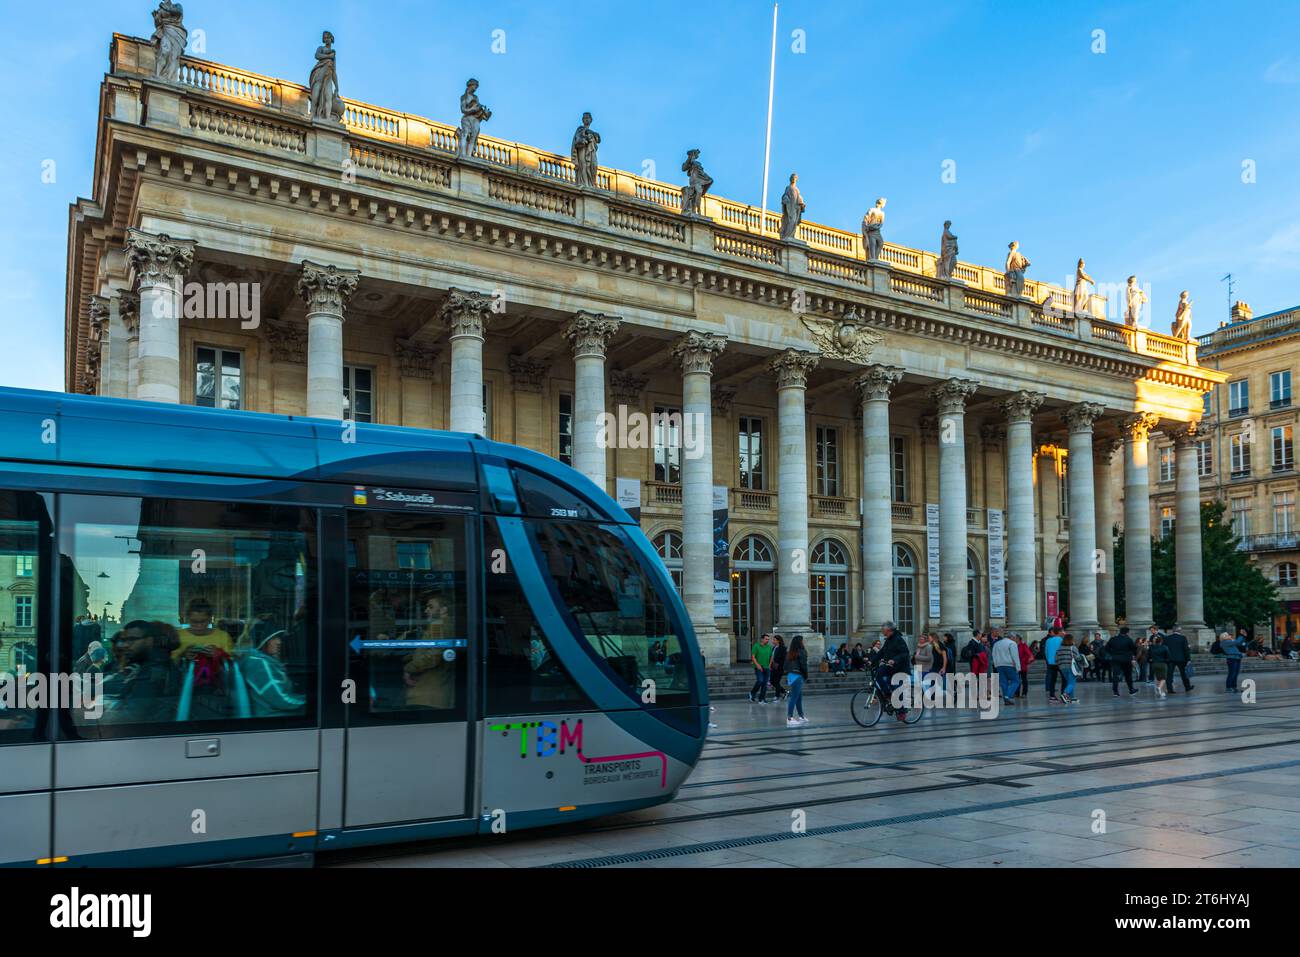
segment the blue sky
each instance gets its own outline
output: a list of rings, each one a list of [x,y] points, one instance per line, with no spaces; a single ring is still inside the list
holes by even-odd
[[[789,171],[798,170],[810,220],[854,230],[877,195],[889,197],[887,239],[934,250],[945,218],[952,218],[964,260],[1000,266],[1009,240],[1019,239],[1035,277],[1065,284],[1081,255],[1101,283],[1121,283],[1133,272],[1153,291],[1152,327],[1166,331],[1181,289],[1192,291],[1198,333],[1212,330],[1227,312],[1226,272],[1258,315],[1300,302],[1300,5],[1271,2],[938,2],[907,4],[787,0],[781,7],[770,204],[777,203]],[[477,76],[493,135],[563,152],[584,109],[603,136],[601,163],[638,171],[651,159],[661,179],[678,183],[685,149],[698,146],[720,196],[759,202],[772,5],[764,0],[679,0],[598,6],[523,2],[277,2],[187,0],[186,24],[205,33],[207,59],[305,83],[322,28],[336,34],[343,95],[453,123],[465,78]],[[60,7],[11,3],[0,40],[0,86],[7,94],[0,144],[7,224],[0,253],[0,385],[61,389],[68,205],[90,193],[98,92],[112,31],[148,36],[152,0],[75,0]],[[956,162],[956,183],[941,181],[945,159]],[[505,30],[505,54],[491,52],[495,30]],[[55,160],[56,182],[42,183],[44,161]],[[1241,181],[1246,160],[1255,161],[1256,182]],[[792,51],[795,29],[806,36],[806,53]],[[1096,30],[1105,30],[1105,53],[1093,53]]]

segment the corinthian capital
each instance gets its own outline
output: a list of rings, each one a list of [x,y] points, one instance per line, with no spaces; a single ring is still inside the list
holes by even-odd
[[[436,348],[431,348],[403,339],[399,339],[394,342],[401,375],[405,377],[429,380],[435,378],[440,350]]]
[[[619,370],[613,370],[609,376],[609,391],[612,399],[633,406],[638,406],[641,400],[641,396],[648,383],[648,378]]]
[[[618,332],[621,322],[620,318],[579,310],[565,328],[563,334],[571,344],[576,358],[592,356],[604,359],[609,342]]]
[[[815,353],[796,350],[788,350],[769,361],[768,369],[777,376],[778,389],[795,388],[806,388],[808,376],[818,364],[819,356]]]
[[[1001,405],[1010,424],[1032,422],[1033,417],[1042,405],[1046,398],[1045,394],[1022,390],[1004,401]]]
[[[1105,408],[1099,403],[1083,402],[1068,409],[1064,415],[1072,434],[1085,433],[1091,433],[1096,420],[1104,414]]]
[[[519,393],[542,394],[545,381],[550,369],[550,363],[521,356],[512,355],[507,358],[512,384],[515,391]]]
[[[958,415],[964,413],[966,402],[977,391],[978,383],[973,380],[954,377],[930,390],[930,397],[936,404],[941,415]]]
[[[1206,438],[1208,430],[1202,428],[1199,420],[1172,426],[1166,430],[1170,436],[1177,448],[1181,449],[1195,446]]]
[[[193,241],[175,240],[164,234],[151,234],[132,227],[127,230],[126,253],[139,285],[143,287],[171,284],[186,273],[194,259],[196,245]]]
[[[726,349],[727,337],[708,333],[690,332],[677,342],[673,350],[674,358],[681,368],[684,375],[694,373],[711,374],[714,361]]]
[[[110,300],[97,296],[92,296],[90,302],[90,321],[89,336],[92,341],[99,342],[104,339],[104,334],[107,329],[110,315]]]
[[[1156,428],[1160,421],[1159,416],[1151,412],[1140,412],[1134,415],[1124,418],[1121,423],[1121,431],[1134,442],[1145,442],[1149,437],[1150,432]]]
[[[330,265],[323,265],[304,260],[302,264],[302,274],[297,283],[297,291],[307,304],[307,313],[332,313],[341,317],[346,304],[355,293],[359,283],[360,271],[353,269],[344,269]]]
[[[123,290],[118,293],[118,309],[120,318],[129,337],[137,335],[139,328],[139,300],[137,295],[129,290]]]
[[[877,400],[888,400],[897,384],[902,380],[904,369],[881,364],[877,364],[870,367],[854,381],[861,403]]]
[[[494,312],[495,299],[487,294],[450,288],[447,298],[439,308],[437,315],[438,320],[449,328],[452,338],[463,336],[483,337],[490,319]]]

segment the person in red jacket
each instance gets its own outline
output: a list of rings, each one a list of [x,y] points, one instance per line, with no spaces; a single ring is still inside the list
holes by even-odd
[[[1034,654],[1023,635],[1018,634],[1014,637],[1017,642],[1020,664],[1020,687],[1017,693],[1017,697],[1028,698],[1028,672],[1031,664],[1034,659]]]
[[[970,663],[970,673],[977,675],[983,674],[989,672],[988,661],[988,655],[987,648],[981,645],[981,649],[972,656]]]

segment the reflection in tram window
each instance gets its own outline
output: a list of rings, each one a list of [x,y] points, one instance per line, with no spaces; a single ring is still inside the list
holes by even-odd
[[[465,720],[469,645],[465,585],[465,521],[462,517],[373,511],[352,511],[348,517],[350,678],[357,682],[358,721],[372,720],[423,721]]]
[[[498,716],[594,710],[594,706],[555,655],[552,646],[534,616],[513,564],[507,557],[496,518],[484,517],[484,553],[489,563],[485,577],[485,630],[487,645],[487,706],[489,715]]]
[[[289,507],[153,499],[65,496],[62,501],[60,548],[71,574],[71,595],[65,599],[63,613],[75,619],[84,608],[98,611],[98,621],[64,625],[70,639],[62,651],[66,668],[104,674],[105,712],[98,720],[73,711],[81,738],[189,732],[205,727],[302,725],[314,722],[316,541],[314,512]]]
[[[38,560],[42,519],[45,514],[44,505],[36,494],[0,491],[0,681],[13,695],[12,701],[6,700],[7,695],[0,695],[0,743],[10,740],[30,740],[30,732],[36,725],[36,713],[18,707],[18,682],[27,682],[38,671],[37,642],[48,638],[38,634],[40,605],[44,576],[43,563]]]
[[[663,708],[689,704],[690,678],[678,635],[671,629],[669,614],[652,582],[627,545],[614,531],[596,524],[532,521],[529,528],[540,552],[544,570],[549,571],[563,605],[576,621],[581,635],[593,653],[605,663],[639,701],[647,688],[645,681],[652,679],[656,705]]]

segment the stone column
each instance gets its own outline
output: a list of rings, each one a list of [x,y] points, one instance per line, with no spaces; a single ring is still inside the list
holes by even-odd
[[[127,289],[118,295],[118,309],[122,326],[126,335],[126,379],[123,389],[123,397],[133,399],[138,397],[139,367],[139,333],[140,329],[138,297]]]
[[[682,448],[683,524],[683,599],[707,664],[714,667],[730,667],[731,639],[716,628],[713,607],[713,561],[714,557],[712,411],[711,379],[713,363],[726,347],[726,337],[691,331],[676,344],[673,355],[683,374],[683,437],[694,445]]]
[[[1097,592],[1098,588],[1096,556],[1097,542],[1094,503],[1093,424],[1104,411],[1104,407],[1095,403],[1084,402],[1070,408],[1065,415],[1069,428],[1069,455],[1068,468],[1070,521],[1069,528],[1069,618],[1076,635],[1092,633],[1099,628]]]
[[[345,306],[357,289],[360,271],[304,261],[296,288],[307,304],[308,343],[307,367],[307,417],[342,420],[345,416],[345,402],[343,376],[343,327]]]
[[[109,299],[99,296],[92,296],[90,302],[90,324],[88,345],[87,370],[93,377],[94,390],[92,394],[105,395],[112,395],[110,384],[112,350],[121,346],[112,342],[110,329],[111,305]]]
[[[1032,431],[1033,417],[1046,398],[1044,394],[1022,391],[1002,403],[1007,419],[1007,543],[1008,551],[1007,622],[1010,629],[1027,634],[1040,628],[1037,611],[1035,544],[1034,472],[1034,443]]]
[[[938,409],[939,468],[940,580],[940,630],[952,632],[959,642],[970,633],[972,623],[968,622],[967,589],[967,510],[968,504],[964,417],[966,401],[977,391],[978,383],[970,379],[953,378],[931,390],[931,396]]]
[[[1194,422],[1173,429],[1170,433],[1176,445],[1176,520],[1175,525],[1176,601],[1178,624],[1183,634],[1195,645],[1202,643],[1206,629],[1204,602],[1200,510],[1201,499],[1197,447],[1206,434]]]
[[[450,431],[482,435],[486,430],[483,394],[483,354],[486,328],[493,311],[494,298],[490,295],[451,289],[438,314],[440,321],[447,325],[451,333],[451,384]]]
[[[607,490],[608,465],[602,422],[606,409],[605,365],[607,345],[620,328],[619,318],[579,310],[564,331],[574,350],[575,374],[573,433],[573,466],[603,490]]]
[[[777,628],[783,635],[803,634],[811,661],[821,654],[824,638],[818,640],[811,630],[809,575],[809,501],[806,412],[807,377],[818,363],[819,356],[810,352],[788,350],[772,360],[768,368],[777,377],[778,399],[778,569],[777,573],[779,616]]]
[[[1097,607],[1100,626],[1112,635],[1117,627],[1116,614],[1114,564],[1114,506],[1115,498],[1111,480],[1114,455],[1124,445],[1121,438],[1107,438],[1097,442],[1094,448],[1094,501],[1096,548],[1101,554],[1102,564],[1097,576]]]
[[[1141,412],[1124,420],[1124,506],[1126,623],[1135,636],[1144,631],[1153,623],[1150,506],[1149,498],[1148,451],[1149,433],[1159,424],[1159,417],[1153,413]]]
[[[889,404],[892,391],[902,379],[903,369],[875,364],[857,379],[856,384],[863,411],[862,505],[861,528],[863,544],[863,598],[862,625],[868,638],[873,639],[882,623],[893,619],[893,567],[891,462]]]
[[[138,385],[137,396],[141,400],[174,403],[180,402],[180,349],[179,324],[181,312],[180,287],[195,255],[195,242],[174,240],[164,234],[154,235],[135,228],[127,228],[126,250],[139,293]]]

